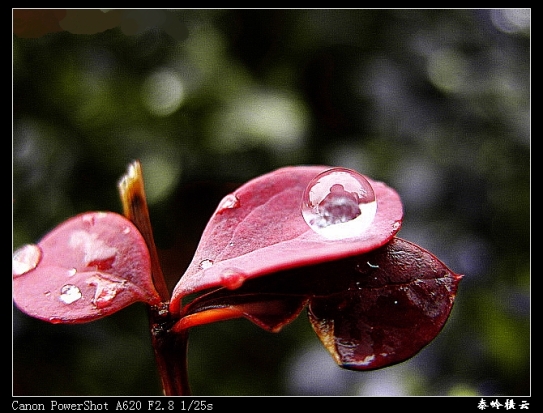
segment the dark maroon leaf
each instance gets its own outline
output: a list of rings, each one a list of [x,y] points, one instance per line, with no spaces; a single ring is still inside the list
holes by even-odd
[[[356,370],[376,369],[403,361],[415,354],[436,337],[444,325],[451,311],[459,282],[462,276],[455,274],[429,252],[405,240],[395,238],[384,247],[356,258],[355,271],[343,291],[328,295],[315,296],[310,301],[308,312],[311,323],[318,336],[337,362],[343,367]]]
[[[454,273],[430,253],[412,243],[394,237],[387,245],[368,253],[320,264],[289,269],[266,276],[251,279],[235,290],[220,288],[198,297],[184,307],[180,320],[173,329],[178,331],[202,324],[240,317],[244,317],[268,331],[279,331],[282,327],[295,319],[305,305],[309,302],[308,314],[314,329],[325,346],[342,367],[358,370],[376,369],[400,362],[414,355],[437,336],[450,314],[461,276]]]
[[[134,225],[121,215],[110,212],[90,212],[73,217],[58,226],[50,232],[36,245],[27,245],[20,248],[13,254],[13,297],[16,305],[24,312],[34,317],[54,323],[75,323],[91,321],[115,312],[137,301],[141,301],[153,305],[159,304],[160,299],[152,283],[149,253],[144,240]]]
[[[248,279],[282,270],[334,260],[370,251],[387,243],[400,228],[403,213],[401,201],[397,193],[383,183],[366,178],[371,185],[377,201],[375,216],[370,225],[358,234],[334,239],[330,239],[311,229],[302,216],[302,198],[309,183],[319,174],[331,168],[324,166],[299,166],[279,169],[250,181],[223,199],[209,221],[193,259],[191,263],[174,290],[170,308],[175,315],[181,312],[181,299],[188,294],[215,287],[238,288]],[[349,188],[330,184],[327,188],[331,195],[337,189],[346,196],[339,199],[346,200],[344,204],[333,204],[324,212],[334,215],[337,209],[348,220],[355,218],[350,211],[351,193]]]
[[[221,288],[197,297],[183,308],[180,320],[173,329],[178,331],[202,324],[240,317],[244,317],[264,329],[276,332],[296,318],[305,305],[309,303],[308,315],[315,331],[325,346],[341,366],[358,371],[380,368],[406,360],[415,354],[436,337],[450,314],[461,276],[453,273],[441,262],[427,251],[405,240],[393,238],[387,245],[368,253],[319,264],[295,268],[248,280],[236,290]]]

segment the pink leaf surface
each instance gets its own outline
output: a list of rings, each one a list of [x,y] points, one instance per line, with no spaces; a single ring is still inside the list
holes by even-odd
[[[149,253],[144,240],[134,225],[121,215],[110,212],[89,212],[74,217],[64,222],[51,231],[37,244],[25,245],[13,253],[13,298],[17,306],[24,312],[34,317],[54,323],[75,323],[91,321],[113,313],[139,300],[154,305],[159,303],[160,299],[152,283]]]
[[[376,212],[371,225],[360,234],[339,239],[329,239],[311,229],[302,216],[302,198],[307,187],[316,176],[332,168],[327,166],[298,166],[282,168],[256,178],[248,182],[222,200],[207,225],[192,261],[174,290],[170,307],[172,313],[179,313],[182,298],[188,294],[214,287],[238,288],[248,279],[274,272],[338,259],[367,252],[386,244],[400,229],[403,212],[401,201],[397,193],[385,184],[365,177],[373,189],[377,203]]]

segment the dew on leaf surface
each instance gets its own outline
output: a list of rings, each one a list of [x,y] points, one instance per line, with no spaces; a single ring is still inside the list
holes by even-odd
[[[221,284],[228,289],[234,290],[240,287],[243,283],[247,277],[247,274],[246,274],[240,270],[235,269],[225,269],[220,276]]]
[[[16,250],[13,255],[12,260],[12,276],[19,276],[24,274],[36,268],[40,261],[42,256],[42,252],[39,246],[32,244],[27,244]]]
[[[222,213],[226,211],[227,210],[237,208],[240,206],[240,202],[236,195],[234,194],[228,194],[222,199],[217,208],[217,213]]]
[[[377,208],[377,202],[373,188],[366,178],[357,172],[346,168],[333,168],[323,172],[310,181],[303,194],[302,201],[302,216],[311,229],[328,239],[336,240],[360,236],[371,224],[375,216]]]
[[[213,261],[210,259],[205,259],[201,261],[199,266],[200,266],[201,269],[205,269],[209,268],[213,266]]]
[[[59,299],[66,304],[71,304],[78,300],[82,298],[82,294],[80,290],[77,286],[71,284],[67,284],[62,287],[60,292],[61,292]]]

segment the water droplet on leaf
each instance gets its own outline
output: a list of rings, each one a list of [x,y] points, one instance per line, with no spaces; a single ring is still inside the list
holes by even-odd
[[[366,178],[357,172],[346,168],[332,168],[316,176],[308,185],[304,192],[302,200],[302,214],[307,224],[316,232],[326,238],[336,240],[360,236],[371,224],[376,214],[377,204],[374,190]]]
[[[213,266],[213,261],[209,259],[205,259],[200,262],[200,268],[204,270],[205,269],[209,268]]]
[[[228,289],[234,290],[240,287],[246,279],[247,275],[241,271],[236,269],[227,269],[222,273],[220,277],[221,281],[221,285],[222,285]]]
[[[20,248],[15,251],[12,258],[12,272],[13,276],[19,276],[24,274],[36,268],[41,259],[42,253],[41,249],[37,245],[31,244],[27,244]]]
[[[65,284],[61,289],[61,293],[59,299],[66,304],[70,304],[78,300],[82,297],[82,294],[80,290],[77,286],[70,284]]]
[[[229,209],[237,208],[240,206],[240,202],[238,198],[233,194],[229,194],[224,197],[219,204],[217,211],[218,214],[222,213]]]

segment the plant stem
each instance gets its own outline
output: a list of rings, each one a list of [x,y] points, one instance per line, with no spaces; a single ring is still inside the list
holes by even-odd
[[[188,330],[174,333],[168,329],[172,323],[168,321],[170,314],[169,312],[163,315],[164,311],[155,307],[150,307],[150,326],[155,357],[161,381],[164,395],[169,396],[191,395],[190,386],[188,382],[187,364]],[[167,308],[167,303],[163,305]]]
[[[158,370],[162,384],[164,395],[170,396],[179,395],[190,395],[190,389],[188,381],[187,366],[188,331],[173,332],[168,329],[174,322],[169,311],[170,294],[161,268],[155,243],[144,189],[143,176],[140,161],[135,161],[128,166],[127,173],[123,176],[118,185],[125,217],[135,224],[142,235],[147,245],[150,254],[153,283],[163,302],[158,306],[148,306],[149,321],[153,347]]]

